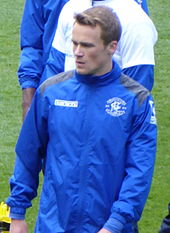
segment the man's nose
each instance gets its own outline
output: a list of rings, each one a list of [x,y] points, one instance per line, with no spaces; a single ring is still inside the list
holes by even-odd
[[[77,45],[74,51],[74,55],[77,56],[83,56],[83,53],[81,45]]]

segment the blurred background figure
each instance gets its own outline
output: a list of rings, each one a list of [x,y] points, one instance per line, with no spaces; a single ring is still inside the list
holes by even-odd
[[[68,0],[26,0],[22,19],[20,35],[21,41],[20,40],[21,48],[20,65],[18,71],[19,82],[21,87],[23,91],[23,99],[22,103],[23,107],[23,119],[29,107],[33,96],[36,89],[37,88],[47,60],[53,39],[58,23],[58,18],[61,10],[64,5]]]

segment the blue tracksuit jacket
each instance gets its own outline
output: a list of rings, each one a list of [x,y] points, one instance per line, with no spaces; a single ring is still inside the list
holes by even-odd
[[[32,87],[37,88],[45,65],[48,58],[49,53],[57,25],[60,12],[63,6],[68,0],[26,0],[24,11],[21,24],[21,29],[20,33],[21,41],[20,40],[21,46],[21,51],[22,49],[20,60],[20,65],[18,71],[19,82],[22,88]]]
[[[59,233],[63,232],[76,233],[96,233],[107,221],[112,222],[117,221],[122,224],[118,232],[132,233],[132,223],[139,220],[150,188],[153,172],[156,147],[156,123],[153,100],[147,89],[128,77],[122,74],[116,63],[112,71],[100,77],[93,77],[86,75],[80,75],[73,71],[62,73],[49,79],[38,88],[30,110],[23,125],[16,147],[16,161],[14,173],[11,179],[11,195],[6,202],[11,208],[11,217],[23,218],[27,207],[31,206],[31,200],[37,195],[38,175],[41,168],[41,159],[45,157],[45,173],[35,233]],[[107,230],[110,224],[106,223]]]

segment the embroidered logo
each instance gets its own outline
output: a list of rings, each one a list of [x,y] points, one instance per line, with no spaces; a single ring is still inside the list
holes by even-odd
[[[78,101],[72,101],[57,99],[55,99],[54,104],[56,106],[68,107],[72,107],[77,108],[78,106]]]
[[[124,114],[125,114],[126,110],[126,102],[120,98],[116,97],[113,98],[108,100],[106,106],[105,105],[106,109],[105,111],[110,115],[116,117],[118,117]]]

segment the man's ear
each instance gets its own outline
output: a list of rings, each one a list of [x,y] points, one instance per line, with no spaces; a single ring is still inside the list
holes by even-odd
[[[108,53],[111,55],[113,55],[115,52],[117,48],[118,42],[116,41],[111,41],[108,45]]]

